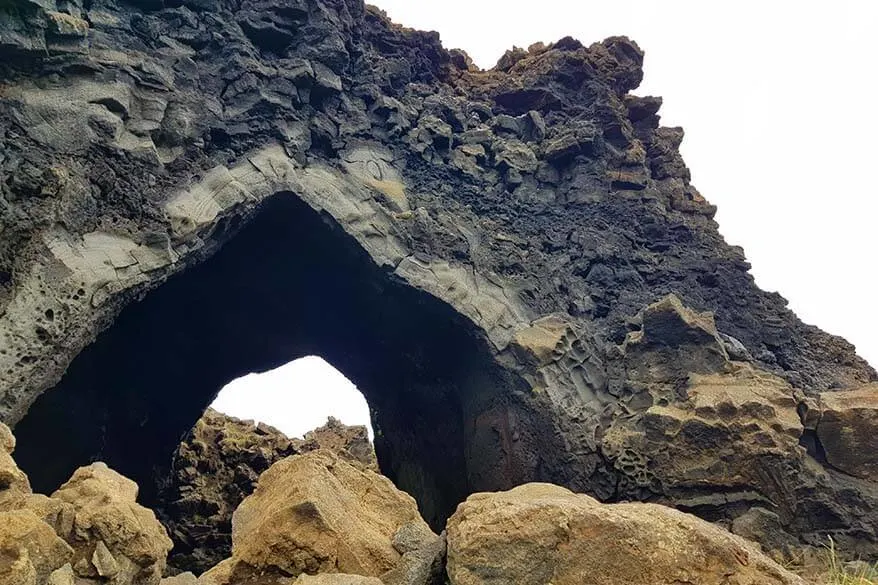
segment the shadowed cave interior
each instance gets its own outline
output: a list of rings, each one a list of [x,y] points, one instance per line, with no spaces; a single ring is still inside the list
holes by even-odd
[[[49,493],[65,481],[77,467],[100,459],[141,485],[140,502],[152,506],[177,444],[227,382],[250,372],[264,372],[305,355],[321,355],[360,388],[369,404],[376,433],[375,446],[382,472],[417,499],[424,518],[439,527],[459,502],[474,490],[505,489],[530,478],[531,472],[512,463],[497,421],[516,414],[521,381],[500,369],[470,323],[441,301],[394,278],[390,272],[375,265],[363,249],[330,218],[316,212],[291,193],[280,193],[266,200],[251,221],[208,260],[177,275],[122,311],[117,320],[74,360],[58,385],[41,396],[15,430],[20,443],[15,455],[37,491]],[[319,392],[321,388],[290,388],[290,392]]]

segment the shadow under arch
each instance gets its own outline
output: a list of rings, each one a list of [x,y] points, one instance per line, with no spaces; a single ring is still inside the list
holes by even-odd
[[[397,279],[389,270],[376,265],[361,246],[330,217],[317,212],[292,193],[282,192],[266,199],[249,222],[210,258],[180,273],[123,310],[114,323],[76,357],[57,386],[41,395],[15,429],[20,443],[15,456],[37,491],[49,492],[67,479],[76,467],[100,459],[141,485],[141,502],[151,506],[175,446],[227,382],[247,373],[266,371],[305,355],[321,355],[359,387],[370,405],[376,435],[375,446],[383,473],[417,499],[423,516],[435,527],[441,527],[456,505],[472,491],[503,489],[535,478],[537,462],[523,462],[510,427],[523,426],[534,415],[525,398],[529,391],[522,379],[499,366],[486,342],[472,323],[442,301]],[[290,388],[291,392],[319,392],[320,388]]]

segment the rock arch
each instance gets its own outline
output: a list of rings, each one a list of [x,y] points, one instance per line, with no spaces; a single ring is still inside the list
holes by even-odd
[[[145,503],[180,439],[225,383],[250,371],[264,371],[310,353],[325,356],[361,388],[370,404],[379,433],[375,444],[386,473],[418,498],[426,517],[439,523],[469,492],[507,487],[533,478],[534,459],[540,456],[532,421],[538,420],[524,379],[502,365],[496,351],[524,317],[499,287],[450,266],[417,259],[394,236],[393,221],[411,221],[410,216],[396,217],[359,183],[371,167],[379,177],[392,175],[378,156],[361,147],[352,154],[349,174],[311,168],[304,174],[280,149],[271,149],[234,169],[216,169],[199,184],[170,200],[167,213],[178,235],[200,234],[212,255],[184,271],[177,270],[153,291],[127,306],[108,329],[74,359],[58,386],[38,399],[17,429],[22,446],[17,456],[38,489],[53,490],[83,461],[99,458],[140,483]],[[85,248],[76,258],[99,265],[107,248]],[[58,446],[50,462],[46,462],[42,449],[47,440]],[[404,198],[403,184],[385,178],[386,187]],[[87,290],[103,290],[86,281]],[[268,179],[260,169],[271,169]]]
[[[312,343],[368,392],[388,430],[385,463],[401,484],[419,494],[428,515],[439,518],[465,492],[540,478],[603,498],[663,501],[727,523],[750,514],[771,514],[783,533],[816,541],[827,532],[876,546],[878,499],[871,448],[860,461],[838,461],[820,424],[830,389],[874,397],[876,374],[846,342],[800,322],[779,295],[757,289],[742,250],[725,244],[679,153],[683,130],[660,126],[660,98],[632,95],[642,77],[643,53],[634,42],[618,36],[587,47],[573,39],[511,51],[491,71],[477,71],[462,52],[443,49],[437,35],[402,28],[358,0],[222,0],[207,7],[201,0],[64,2],[16,0],[0,36],[0,170],[0,419],[33,436],[54,432],[52,420],[71,426],[68,405],[114,394],[113,371],[134,379],[139,339],[125,321],[160,326],[162,297],[204,285],[199,273],[226,262],[225,279],[261,268],[246,259],[271,229],[297,259],[296,237],[312,234],[342,271],[317,280],[353,287],[367,327],[358,337],[327,316],[337,293],[313,296],[339,347],[313,322],[301,340],[267,317],[276,269],[257,279],[265,303],[222,313],[180,330],[201,344],[218,323],[225,340],[247,327],[219,319],[249,315],[279,343],[220,365],[200,378],[165,354],[151,377],[177,369],[194,388],[182,419],[239,369],[264,368]],[[850,414],[857,440],[872,436],[869,415],[835,413],[833,426]],[[415,457],[401,448],[411,414],[432,416],[414,427]],[[161,408],[140,390],[131,394],[154,422]],[[114,402],[113,425],[131,422],[123,403]],[[390,365],[376,375],[353,355]],[[98,456],[92,425],[81,453]],[[155,438],[163,446],[182,424],[176,421]],[[275,268],[285,260],[274,251],[257,256]],[[209,299],[223,299],[224,283],[218,276]],[[370,311],[392,320],[377,324]],[[835,454],[853,451],[841,441]]]

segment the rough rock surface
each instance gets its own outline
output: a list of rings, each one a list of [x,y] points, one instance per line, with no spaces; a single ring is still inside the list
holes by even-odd
[[[763,555],[754,544],[690,515],[660,505],[636,503],[603,505],[591,497],[548,484],[526,484],[507,492],[473,494],[448,521],[448,574],[452,585],[483,585],[515,583],[519,585],[628,585],[632,584],[673,585],[690,582],[705,585],[805,585],[804,581]]]
[[[847,392],[829,392],[820,394],[821,416],[816,429],[816,433],[829,464],[853,476],[878,482],[878,384],[872,384],[862,388]]]
[[[306,433],[303,440],[293,439],[294,444],[300,453],[322,449],[331,451],[347,462],[359,468],[378,471],[378,464],[372,443],[369,439],[368,429],[363,425],[351,426],[345,425],[339,420],[333,417],[329,417],[326,424]]]
[[[4,478],[13,477],[17,482],[0,484],[0,583],[35,585],[159,585],[171,542],[153,513],[136,503],[138,486],[100,462],[81,468],[50,497],[31,493],[27,480],[10,456],[16,442],[8,428],[0,423],[0,453],[6,455],[3,465]]]
[[[20,470],[12,456],[16,443],[15,438],[9,428],[0,421],[0,511],[10,510],[19,508],[23,499],[31,493],[30,483],[24,472]]]
[[[716,209],[699,194],[678,151],[684,131],[659,125],[660,98],[632,95],[642,77],[643,52],[622,36],[586,46],[572,39],[509,52],[492,71],[475,71],[463,53],[445,51],[436,35],[402,28],[358,0],[176,0],[8,0],[0,12],[0,420],[18,426],[19,463],[39,489],[50,490],[87,461],[102,459],[147,486],[222,384],[246,372],[269,369],[296,357],[321,353],[359,385],[375,413],[376,447],[385,474],[416,496],[427,519],[437,527],[467,494],[538,480],[558,483],[605,500],[635,498],[665,501],[728,521],[757,505],[776,513],[790,534],[814,540],[832,534],[878,548],[878,486],[862,469],[833,458],[808,418],[797,428],[792,411],[808,414],[821,391],[844,391],[876,381],[876,374],[845,341],[799,322],[782,297],[756,288],[742,250],[725,244],[712,217]],[[669,438],[678,434],[693,448],[679,464],[660,470]],[[51,433],[58,448],[50,462],[38,450]],[[741,394],[713,401],[710,388],[726,386]],[[740,470],[742,451],[758,457],[751,468]],[[722,420],[731,407],[737,409],[733,425]]]
[[[0,583],[7,585],[33,585],[45,583],[51,573],[69,562],[74,551],[45,523],[29,510],[17,510],[4,512],[0,511]]]
[[[69,534],[64,537],[75,550],[72,562],[73,569],[80,582],[97,584],[107,582],[120,585],[159,585],[172,544],[165,531],[152,512],[136,503],[138,488],[135,483],[110,469],[104,463],[95,463],[76,471],[70,480],[52,495],[52,499],[69,504],[74,512]]]
[[[820,441],[811,430],[821,413],[809,413],[805,404],[815,403],[783,379],[742,360],[739,349],[717,331],[711,315],[693,313],[672,296],[647,307],[633,323],[634,328],[620,348],[622,392],[635,417],[614,419],[600,440],[603,454],[623,471],[623,479],[614,486],[617,499],[650,499],[677,507],[727,525],[754,508],[774,513],[787,536],[768,530],[759,536],[766,548],[783,553],[792,533],[818,548],[826,539],[819,526],[831,516],[835,525],[851,526],[850,532],[840,531],[833,537],[844,541],[844,546],[856,549],[849,536],[876,532],[876,517],[858,512],[878,505],[875,487],[818,464],[823,457]],[[859,396],[864,408],[850,418],[852,425],[869,419],[869,409],[861,391],[839,392],[838,396]],[[871,440],[864,423],[854,435],[861,441]],[[850,457],[866,460],[873,455],[867,450]]]
[[[382,585],[382,581],[374,577],[365,577],[356,575],[336,574],[307,575],[303,574],[294,581],[294,585]]]
[[[304,439],[291,439],[270,426],[242,420],[208,409],[175,452],[169,482],[162,490],[156,510],[174,542],[174,548],[168,562],[176,569],[201,574],[232,554],[232,514],[241,502],[254,491],[259,475],[276,462],[288,456],[322,448],[330,449],[346,460],[377,471],[377,462],[365,427],[348,427],[331,418],[325,426],[308,433]]]
[[[296,577],[304,573],[344,573],[377,577],[395,568],[403,558],[396,541],[400,533],[407,535],[411,551],[425,547],[438,539],[419,515],[413,498],[395,488],[388,479],[373,472],[355,468],[330,451],[318,450],[306,454],[289,457],[275,464],[261,475],[256,491],[242,502],[233,515],[233,556],[201,577],[208,583],[244,583],[251,574],[266,574],[278,577]]]

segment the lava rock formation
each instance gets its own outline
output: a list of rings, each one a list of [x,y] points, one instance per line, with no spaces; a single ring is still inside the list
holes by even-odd
[[[360,387],[372,408],[381,471],[415,497],[426,520],[436,530],[469,494],[545,480],[606,501],[641,500],[671,504],[728,526],[748,514],[771,513],[786,536],[817,544],[830,535],[867,555],[878,551],[876,373],[845,341],[800,322],[779,295],[757,289],[742,250],[725,244],[713,219],[715,209],[695,189],[678,150],[684,131],[659,125],[660,98],[633,95],[642,77],[643,52],[621,36],[588,46],[572,39],[510,52],[490,71],[474,70],[464,52],[444,50],[436,34],[404,29],[358,0],[9,0],[0,11],[0,419],[16,428],[19,463],[36,489],[50,493],[79,466],[100,458],[141,485],[144,504],[157,502],[156,477],[169,477],[172,453],[223,384],[244,373],[266,370],[305,355],[321,354]],[[838,399],[852,389],[861,400]]]

